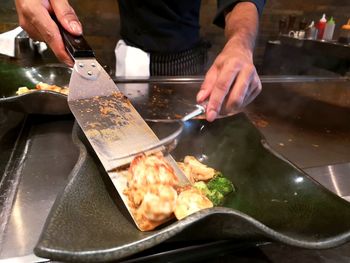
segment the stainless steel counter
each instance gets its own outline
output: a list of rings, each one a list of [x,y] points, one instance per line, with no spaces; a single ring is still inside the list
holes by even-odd
[[[264,135],[272,148],[304,170],[325,186],[347,200],[350,194],[350,82],[342,80],[337,81],[314,79],[302,83],[298,82],[264,84],[263,93],[245,111]],[[1,213],[3,231],[0,235],[0,260],[18,257],[15,262],[26,262],[33,260],[32,251],[55,197],[67,182],[67,177],[77,158],[77,151],[71,141],[71,131],[73,120],[71,116],[57,117],[32,116],[26,119],[16,113],[0,112],[13,120],[13,126],[18,138],[12,140],[16,146],[6,146],[13,150],[10,154],[4,150],[5,144],[1,144],[1,158],[20,164],[10,170],[20,175],[7,187],[15,193],[13,206],[5,213]],[[200,80],[185,81],[149,82],[128,84],[120,82],[119,86],[133,102],[138,110],[146,117],[174,117],[167,114],[172,111],[174,115],[183,115],[193,102],[200,83]],[[300,252],[300,256],[309,253],[310,262],[317,262],[325,256],[329,256],[329,262],[349,262],[350,256],[346,251],[350,251],[348,244],[337,250],[340,254],[316,251],[307,253],[300,249],[274,245],[274,249],[264,248],[259,253],[273,253],[270,262],[280,262],[284,255],[275,256],[283,251],[293,254]],[[8,123],[0,122],[0,131],[4,131],[0,142],[8,141],[9,133],[13,130],[8,128]],[[71,161],[61,163],[63,153]],[[160,103],[170,96],[174,102]],[[265,262],[251,257],[249,262]],[[1,167],[4,173],[9,171],[9,167]],[[25,130],[20,128],[25,120]],[[238,255],[230,255],[231,259]]]

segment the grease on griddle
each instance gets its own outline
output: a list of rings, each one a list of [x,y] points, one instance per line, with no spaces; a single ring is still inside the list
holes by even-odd
[[[88,137],[94,139],[102,139],[105,141],[115,141],[120,139],[118,132],[118,127],[122,127],[128,125],[131,117],[130,103],[126,96],[120,92],[114,92],[113,95],[100,97],[96,96],[92,98],[79,100],[74,102],[80,110],[81,117],[87,121],[83,123],[84,129]]]

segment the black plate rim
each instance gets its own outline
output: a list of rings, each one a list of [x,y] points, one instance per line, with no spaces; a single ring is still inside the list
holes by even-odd
[[[262,236],[258,241],[275,241],[297,247],[311,249],[326,249],[338,246],[345,243],[350,240],[350,229],[346,232],[326,238],[320,238],[316,241],[311,241],[294,238],[276,231],[250,216],[244,213],[234,209],[222,207],[216,207],[202,210],[183,219],[175,222],[158,230],[155,234],[141,240],[121,246],[95,251],[85,251],[75,252],[66,250],[52,249],[44,246],[40,243],[41,237],[39,238],[39,242],[33,251],[39,256],[51,258],[57,260],[67,260],[67,258],[75,261],[88,262],[121,259],[157,245],[173,237],[177,234],[183,231],[194,223],[205,219],[214,215],[223,215],[230,216],[231,220],[238,219],[242,219],[256,229]],[[69,182],[56,199],[48,217],[49,219],[51,214],[60,203],[65,191],[73,182],[75,174],[81,169],[82,165],[86,162],[89,155],[88,151],[84,143],[79,137],[79,126],[75,124],[73,131],[73,141],[79,150],[79,157],[77,162],[69,176]],[[310,179],[316,184],[320,191],[326,192],[330,195],[338,199],[346,205],[350,205],[347,201],[341,198],[326,188],[284,157],[272,149],[266,141],[261,133],[261,143],[266,150],[277,156],[284,161],[291,165]],[[132,246],[136,247],[131,251],[124,249]],[[45,229],[48,222],[46,222],[43,229]],[[238,115],[245,115],[243,112]]]

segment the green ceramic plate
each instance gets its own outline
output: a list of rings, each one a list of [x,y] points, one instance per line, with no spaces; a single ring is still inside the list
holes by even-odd
[[[86,146],[85,138],[78,127],[74,129],[73,138],[80,151],[80,157],[70,176],[69,183],[57,199],[52,209],[35,250],[36,255],[54,260],[87,262],[117,260],[154,246],[164,241],[195,240],[239,239],[252,242],[273,240],[296,246],[316,249],[333,247],[350,240],[350,204],[324,188],[292,164],[275,153],[270,149],[261,135],[243,113],[232,117],[221,119],[213,123],[197,120],[186,122],[184,135],[172,155],[179,161],[186,155],[194,155],[218,170],[233,181],[237,191],[229,196],[223,206],[200,211],[180,221],[173,221],[151,232],[141,232],[137,229],[98,160]]]
[[[16,92],[19,87],[24,86],[30,88],[34,88],[37,83],[43,82],[60,86],[68,86],[71,73],[71,69],[58,64],[54,64],[36,67],[21,68],[14,65],[6,64],[0,62],[0,78],[2,82],[0,85],[0,105],[14,110],[32,114],[51,114],[53,115],[70,114],[66,96],[62,94],[50,91],[37,91],[17,96]]]

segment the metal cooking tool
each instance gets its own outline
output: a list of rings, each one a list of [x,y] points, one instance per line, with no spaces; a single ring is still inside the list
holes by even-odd
[[[76,37],[71,35],[59,26],[66,47],[71,56],[74,58],[75,62],[69,85],[68,104],[79,125],[90,143],[108,174],[125,205],[138,228],[143,230],[136,219],[132,209],[129,205],[128,199],[124,193],[127,186],[127,171],[125,168],[138,153],[143,152],[161,151],[164,147],[152,130],[142,118],[129,101],[119,90],[113,81],[94,57],[94,53],[88,44],[82,36]],[[181,185],[185,185],[190,183],[189,181],[170,154],[166,154],[165,158],[174,171]],[[158,148],[153,147],[155,144]]]
[[[164,155],[168,155],[177,145],[180,136],[183,131],[183,123],[193,118],[195,118],[205,113],[205,106],[199,105],[195,105],[196,109],[186,115],[179,120],[169,119],[170,120],[162,119],[153,119],[147,120],[148,122],[159,123],[179,123],[179,128],[168,136],[160,140],[153,144],[151,144],[142,150],[141,152],[136,150],[136,151],[131,152],[124,156],[120,157],[114,157],[112,160],[114,161],[120,159],[131,158],[143,152],[147,152],[157,150],[157,149],[163,152]]]
[[[130,162],[134,155],[130,156],[130,153],[137,153],[147,151],[150,145],[158,144],[161,151],[161,146],[157,137],[124,95],[120,92],[113,81],[103,68],[96,60],[93,51],[86,41],[82,36],[76,37],[71,35],[60,26],[56,19],[57,24],[59,25],[66,48],[75,61],[75,63],[69,85],[68,105],[87,138],[100,160],[106,170],[109,171],[127,164]],[[173,159],[169,154],[166,159],[174,169],[179,178],[186,178]]]

